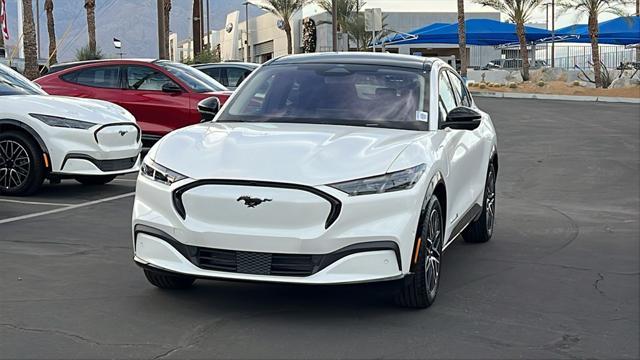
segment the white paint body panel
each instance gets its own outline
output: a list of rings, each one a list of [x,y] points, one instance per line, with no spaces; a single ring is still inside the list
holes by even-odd
[[[32,129],[41,139],[47,150],[51,164],[51,172],[67,175],[114,175],[134,172],[139,169],[140,158],[132,168],[116,171],[102,171],[88,160],[70,159],[65,163],[64,159],[69,154],[87,155],[97,160],[111,160],[138,157],[142,147],[135,119],[129,112],[117,105],[105,101],[43,95],[14,95],[10,96],[0,96],[0,120],[10,120]],[[28,114],[40,114],[91,122],[97,124],[88,129],[74,129],[49,126]]]
[[[375,281],[399,278],[409,273],[420,213],[432,179],[441,175],[447,191],[445,240],[453,236],[452,231],[466,212],[476,204],[481,204],[490,156],[496,145],[495,131],[488,115],[483,114],[482,125],[476,130],[438,130],[438,106],[429,108],[430,131],[417,131],[331,125],[279,123],[215,123],[200,124],[178,130],[165,137],[149,151],[148,157],[159,164],[188,177],[169,186],[139,175],[133,214],[133,226],[142,225],[158,229],[183,244],[214,249],[291,254],[327,254],[354,244],[383,241],[392,241],[399,247],[400,257],[396,263],[394,251],[369,251],[347,256],[321,271],[306,277],[269,276],[206,270],[197,267],[161,239],[140,233],[134,235],[135,260],[142,264],[170,271],[201,277],[321,284]],[[368,195],[352,196],[326,185],[410,168],[425,163],[428,168],[415,186],[408,190]],[[226,185],[204,185],[185,191],[183,201],[187,215],[185,219],[179,216],[172,202],[172,191],[194,181],[211,179],[278,182],[312,187],[338,199],[343,207],[336,221],[328,229],[324,226],[330,207],[327,201],[309,192],[269,187]],[[273,200],[254,208],[244,206],[236,200],[243,195]],[[431,81],[431,104],[438,95],[437,81]],[[436,62],[431,71],[437,73],[444,63]]]

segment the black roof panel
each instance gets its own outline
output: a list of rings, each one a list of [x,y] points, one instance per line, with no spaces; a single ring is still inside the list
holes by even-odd
[[[356,64],[366,64],[388,66],[406,67],[418,69],[424,69],[432,63],[433,59],[418,56],[383,53],[361,52],[327,52],[323,53],[315,53],[290,55],[277,58],[269,62],[269,64],[293,64],[316,63],[333,63]]]

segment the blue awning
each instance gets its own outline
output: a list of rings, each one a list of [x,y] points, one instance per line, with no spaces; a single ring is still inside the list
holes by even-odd
[[[600,44],[628,45],[640,43],[640,17],[636,16],[630,16],[626,17],[621,17],[599,23],[599,30],[598,39]],[[556,30],[556,35],[571,35],[575,37],[561,41],[569,42],[584,43],[590,43],[589,30],[587,24],[578,24]]]
[[[490,46],[509,44],[518,42],[515,24],[501,22],[496,20],[486,19],[470,19],[465,21],[466,41],[468,45],[492,45]],[[445,26],[424,27],[420,33],[417,29],[409,33],[417,36],[415,39],[394,42],[394,45],[434,43],[453,44],[458,44],[458,26],[456,22]],[[533,42],[550,36],[549,30],[525,26],[525,35],[528,42]]]

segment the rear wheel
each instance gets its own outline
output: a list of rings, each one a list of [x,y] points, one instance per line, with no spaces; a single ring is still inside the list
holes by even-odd
[[[88,175],[86,176],[78,176],[74,179],[84,185],[103,185],[108,183],[112,181],[116,178],[116,175],[97,175],[93,176]]]
[[[415,272],[404,278],[400,290],[397,294],[395,299],[397,304],[404,307],[417,308],[425,308],[430,306],[435,300],[439,287],[442,251],[444,234],[444,226],[441,206],[437,197],[434,194],[429,201],[423,222],[420,227],[419,231],[417,260],[415,266]]]
[[[187,276],[177,275],[168,275],[168,274],[146,269],[143,269],[144,273],[148,281],[153,285],[159,288],[164,289],[185,289],[191,287],[195,280],[195,278]]]
[[[485,187],[483,203],[483,210],[479,218],[475,221],[469,224],[462,234],[465,241],[472,243],[481,243],[489,241],[491,238],[493,233],[495,222],[496,200],[496,175],[493,163],[490,163],[488,169]]]
[[[40,188],[44,179],[45,171],[42,152],[33,139],[23,133],[19,132],[8,131],[0,134],[0,194],[7,195],[23,196],[32,194]]]

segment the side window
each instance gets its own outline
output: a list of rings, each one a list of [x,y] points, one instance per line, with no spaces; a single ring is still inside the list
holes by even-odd
[[[245,69],[233,67],[227,69],[227,77],[228,85],[224,86],[238,87],[245,78],[249,75],[250,71]]]
[[[462,106],[471,106],[471,102],[467,91],[461,79],[457,76],[451,72],[447,72],[453,86],[453,88],[458,100],[458,104]]]
[[[218,68],[204,68],[202,69],[198,69],[200,70],[207,74],[209,76],[218,81],[220,80],[220,69]]]
[[[441,114],[440,115],[442,121],[445,121],[447,113],[456,107],[456,99],[447,76],[445,72],[441,72],[439,76],[439,106]]]
[[[120,66],[103,66],[101,67],[93,67],[86,69],[75,71],[61,76],[62,80],[87,86],[103,88],[120,88]]]
[[[128,89],[136,90],[157,91],[161,91],[164,84],[173,82],[170,78],[158,70],[144,66],[131,66],[127,68],[127,79],[126,83]]]

